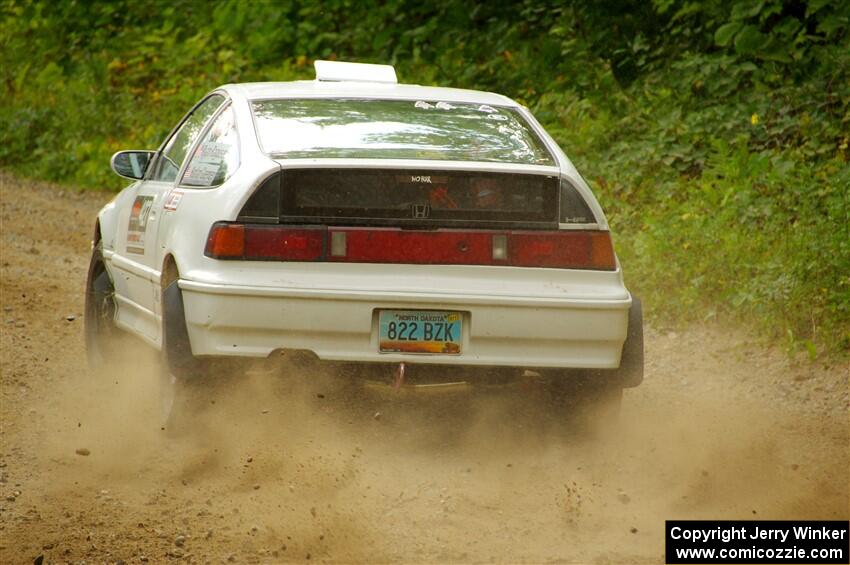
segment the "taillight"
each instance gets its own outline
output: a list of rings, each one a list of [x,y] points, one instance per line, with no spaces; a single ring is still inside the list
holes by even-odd
[[[282,228],[275,226],[249,226],[246,232],[245,259],[302,261],[316,261],[324,258],[325,239],[328,232],[323,228]]]
[[[236,258],[240,258],[244,257],[245,240],[245,225],[237,224],[216,223],[213,226],[208,237],[205,252],[206,255],[217,259]]]
[[[205,255],[217,259],[275,260],[298,261],[317,261],[324,257],[325,240],[327,232],[324,227],[312,228],[284,228],[276,226],[233,224],[220,222],[213,225],[207,240]]]
[[[603,270],[615,270],[615,262],[613,248],[609,232],[599,231],[579,231],[578,230],[541,233],[530,232],[512,233],[510,237],[511,253],[511,264],[517,266],[563,268],[583,268]]]
[[[605,270],[615,270],[616,264],[612,241],[610,236],[610,232],[596,231],[598,232],[588,232],[591,236],[591,255],[590,262],[593,268],[597,268]]]
[[[370,228],[310,226],[292,227],[276,225],[219,223],[213,225],[208,238],[205,254],[214,259],[226,259],[370,263],[469,265],[496,265],[528,267],[613,270],[617,267],[609,232],[576,230],[554,231],[523,231],[459,230],[416,231],[391,228]]]
[[[344,255],[331,257],[333,261],[348,262],[381,263],[457,264],[484,265],[495,263],[492,254],[492,233],[454,230],[418,231],[403,230],[392,228],[329,228],[334,235],[341,232],[345,233],[347,246]]]

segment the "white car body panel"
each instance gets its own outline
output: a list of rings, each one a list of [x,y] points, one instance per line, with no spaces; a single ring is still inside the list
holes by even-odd
[[[471,365],[554,366],[617,368],[620,350],[625,339],[630,296],[623,286],[619,272],[472,266],[309,263],[290,263],[283,270],[274,262],[220,262],[222,267],[190,273],[179,282],[186,302],[188,327],[195,354],[267,356],[283,342],[296,349],[308,349],[324,359],[355,361],[410,361],[409,355],[378,353],[375,328],[377,309],[425,309],[469,312],[462,354],[450,361]],[[445,356],[416,356],[417,363],[447,363]]]
[[[114,282],[117,306],[116,325],[161,348],[162,342],[161,287],[164,265],[173,259],[179,271],[192,350],[195,356],[238,356],[265,357],[277,349],[308,349],[323,359],[370,362],[406,362],[497,366],[617,368],[627,331],[631,296],[624,286],[619,267],[614,271],[503,267],[238,261],[221,261],[204,256],[205,241],[213,222],[234,220],[256,187],[281,167],[364,167],[506,171],[565,176],[580,192],[598,221],[592,224],[562,224],[561,229],[609,229],[601,207],[569,159],[527,110],[502,95],[466,90],[381,83],[300,81],[296,82],[226,85],[213,92],[226,96],[235,113],[240,149],[240,166],[221,187],[203,189],[146,181],[134,182],[99,212],[105,264]],[[398,99],[477,103],[518,108],[557,159],[557,167],[490,163],[389,159],[273,159],[263,154],[255,132],[250,100],[309,97]],[[446,310],[464,312],[463,345],[460,356],[378,353],[376,329],[378,308]],[[154,197],[147,228],[144,254],[127,253],[127,231],[131,207],[140,193]],[[183,194],[176,209],[167,210],[162,206],[174,190]]]

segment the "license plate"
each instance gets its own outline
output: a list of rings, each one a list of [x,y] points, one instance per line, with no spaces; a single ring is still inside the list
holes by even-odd
[[[459,354],[461,350],[462,322],[462,314],[458,312],[411,310],[380,310],[379,315],[379,352],[390,352],[438,354]]]

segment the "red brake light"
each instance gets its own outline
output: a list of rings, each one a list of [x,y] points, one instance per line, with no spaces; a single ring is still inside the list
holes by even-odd
[[[609,243],[610,249],[610,238],[607,232],[573,231],[559,231],[542,233],[526,232],[510,234],[512,247],[511,258],[511,265],[530,267],[569,268],[614,270],[613,250],[611,250],[610,261],[606,261],[606,256],[600,251],[599,260],[595,260],[594,243],[598,235],[604,237]],[[600,242],[599,248],[604,250],[604,245]]]
[[[429,264],[456,265],[502,265],[522,267],[616,270],[615,258],[609,232],[600,231],[529,231],[503,232],[487,230],[452,230],[416,231],[393,228],[313,227],[292,227],[277,225],[220,223],[213,224],[207,242],[206,255],[216,259],[299,261],[325,261],[361,263]]]
[[[286,228],[278,226],[248,225],[219,222],[213,225],[208,238],[205,253],[210,258],[221,259],[316,261],[323,258],[326,232],[326,228]]]
[[[263,260],[316,261],[323,259],[324,255],[325,240],[327,232],[324,227],[308,228],[290,228],[278,226],[250,226],[246,234],[245,258]]]
[[[492,252],[492,233],[454,230],[422,231],[401,230],[394,228],[330,228],[333,233],[346,233],[346,255],[332,257],[333,261],[347,262],[384,263],[447,264],[486,265],[493,263]]]

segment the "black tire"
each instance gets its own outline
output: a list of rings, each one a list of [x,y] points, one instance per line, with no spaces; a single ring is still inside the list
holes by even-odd
[[[116,326],[114,321],[116,309],[114,298],[114,285],[103,260],[102,249],[102,244],[99,240],[93,249],[87,278],[84,323],[87,359],[91,369],[102,370],[114,365],[117,359],[117,350],[116,343],[119,337],[119,330]]]
[[[193,355],[186,324],[185,311],[182,293],[178,285],[178,281],[174,280],[167,285],[162,294],[163,328],[162,353],[166,369],[178,380],[188,380],[202,377],[209,372],[209,363]]]
[[[197,428],[200,423],[199,417],[214,403],[216,397],[232,375],[241,373],[243,368],[238,360],[233,360],[197,358],[193,355],[187,327],[183,296],[176,279],[167,284],[162,294],[163,329],[160,392],[164,428],[169,435],[177,437]]]

